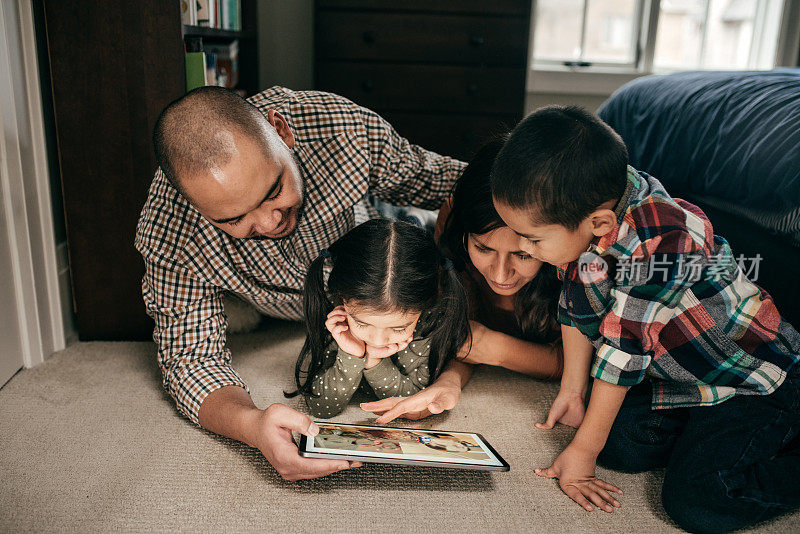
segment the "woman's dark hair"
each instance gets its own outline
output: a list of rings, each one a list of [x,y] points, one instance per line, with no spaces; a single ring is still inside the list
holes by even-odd
[[[325,323],[328,313],[346,300],[378,312],[422,312],[417,326],[430,340],[429,368],[431,382],[439,375],[448,361],[455,357],[470,335],[466,311],[466,295],[455,269],[442,267],[445,260],[429,233],[414,225],[387,219],[374,219],[357,226],[328,247],[331,268],[326,291],[322,267],[327,259],[321,255],[310,264],[304,287],[304,302],[306,338],[295,367],[296,392],[285,395],[291,397],[298,394],[311,395],[312,380],[335,364],[335,354],[327,355],[327,346],[330,339]]]
[[[454,186],[451,201],[451,210],[446,220],[439,244],[445,255],[451,258],[456,269],[464,272],[471,263],[467,249],[469,234],[481,235],[506,225],[493,206],[490,179],[490,173],[495,159],[507,139],[505,134],[490,140],[478,150]],[[515,316],[524,339],[531,341],[548,342],[554,340],[554,332],[558,332],[557,305],[560,288],[555,269],[551,264],[543,263],[537,275],[514,295]]]

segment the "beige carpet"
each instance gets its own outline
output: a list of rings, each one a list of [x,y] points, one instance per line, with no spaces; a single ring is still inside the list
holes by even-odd
[[[600,476],[624,488],[623,508],[612,514],[583,512],[557,489],[556,483],[533,475],[533,466],[547,466],[568,441],[572,432],[562,427],[548,433],[534,430],[532,423],[543,418],[557,387],[497,369],[480,369],[465,390],[461,403],[453,412],[409,425],[483,433],[512,466],[507,474],[370,465],[314,481],[291,483],[282,481],[256,450],[201,430],[180,417],[161,387],[152,343],[79,343],[54,356],[41,366],[20,372],[0,392],[0,532],[210,531],[259,532],[579,532],[675,532],[658,501],[661,472],[631,475],[599,470]],[[235,366],[251,386],[257,405],[283,400],[281,391],[291,386],[292,363],[302,341],[299,325],[276,322],[259,332],[231,338]],[[757,532],[799,532],[800,513],[761,526]],[[369,419],[353,404],[338,420],[363,423]]]

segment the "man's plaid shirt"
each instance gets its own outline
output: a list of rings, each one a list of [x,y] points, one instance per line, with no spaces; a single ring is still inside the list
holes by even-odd
[[[595,240],[578,260],[557,269],[563,284],[559,307],[559,321],[578,328],[597,348],[591,375],[612,384],[632,386],[649,377],[653,384],[653,408],[714,405],[739,394],[769,394],[777,388],[800,359],[800,334],[779,315],[771,297],[747,278],[725,239],[714,235],[711,223],[699,208],[687,202],[671,198],[658,180],[629,167],[627,189],[616,209],[618,224],[612,232]]]
[[[154,339],[158,345],[158,360],[165,388],[185,415],[197,423],[200,405],[209,393],[228,384],[248,388],[232,367],[225,337],[227,324],[220,297],[225,291],[233,292],[256,306],[264,315],[299,320],[302,313],[302,289],[308,264],[325,248],[357,224],[377,214],[364,203],[367,193],[394,205],[412,205],[427,209],[439,209],[465,164],[407,143],[382,117],[339,96],[320,92],[297,92],[275,86],[248,99],[266,115],[270,109],[280,112],[286,119],[297,141],[293,149],[300,163],[305,186],[305,207],[296,231],[286,239],[261,241],[234,239],[208,222],[170,185],[159,169],[156,173],[138,223],[135,245],[145,260],[146,271],[142,285],[146,309],[155,322]]]

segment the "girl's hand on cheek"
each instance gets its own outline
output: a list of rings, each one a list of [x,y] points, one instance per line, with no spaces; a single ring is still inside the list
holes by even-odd
[[[365,356],[365,344],[354,335],[350,329],[347,322],[347,315],[343,306],[336,306],[328,315],[325,324],[326,328],[330,331],[339,348],[350,355],[361,358]]]

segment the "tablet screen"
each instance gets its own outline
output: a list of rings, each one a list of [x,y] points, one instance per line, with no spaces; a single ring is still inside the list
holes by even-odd
[[[425,461],[444,463],[480,465],[501,467],[505,465],[491,447],[482,438],[479,434],[389,427],[380,427],[317,422],[320,429],[319,433],[313,440],[309,439],[305,442],[305,450],[309,452],[391,459]]]

